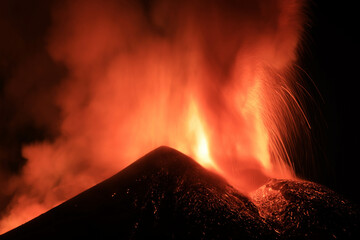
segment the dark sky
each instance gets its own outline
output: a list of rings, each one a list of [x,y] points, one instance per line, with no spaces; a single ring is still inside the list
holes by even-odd
[[[308,73],[315,85],[308,79],[308,90],[312,97],[308,99],[309,105],[308,112],[310,121],[313,126],[312,131],[315,147],[314,159],[295,162],[298,174],[305,178],[324,184],[353,200],[359,202],[359,198],[355,192],[359,183],[359,170],[356,166],[359,158],[358,151],[359,124],[357,111],[358,103],[357,83],[359,79],[359,59],[360,53],[357,21],[356,20],[356,7],[331,1],[321,1],[317,0],[310,4],[307,12],[310,17],[304,38],[304,45],[298,65],[307,72],[302,74],[305,79]],[[26,160],[21,157],[21,145],[28,143],[56,137],[59,120],[59,111],[56,107],[53,97],[60,80],[66,73],[66,68],[51,60],[46,49],[46,32],[49,26],[51,17],[49,11],[52,1],[43,1],[39,0],[29,1],[12,0],[14,1],[0,1],[0,28],[1,32],[0,47],[0,189],[8,177],[20,172],[22,167]],[[0,198],[0,210],[11,197],[5,193]],[[30,67],[35,74],[31,76],[24,76]]]
[[[13,1],[0,1],[0,8],[0,122],[0,189],[0,214],[14,193],[5,191],[11,178],[18,175],[26,161],[21,154],[22,145],[46,139],[52,139],[56,136],[59,122],[59,112],[54,103],[54,92],[59,81],[65,72],[64,68],[53,62],[47,52],[45,36],[51,20],[50,7],[53,1],[22,1],[17,0]]]
[[[322,114],[312,113],[314,119],[323,126],[318,126],[321,132],[322,150],[323,154],[319,154],[319,174],[310,178],[327,185],[355,201],[359,202],[359,195],[355,192],[359,182],[357,163],[359,159],[359,139],[359,116],[357,112],[359,108],[358,88],[360,56],[358,19],[355,6],[342,1],[322,1],[316,0],[310,7],[310,14],[311,22],[307,29],[306,41],[301,64],[314,81],[322,96],[323,101],[318,97],[317,101]],[[313,96],[317,95],[313,88]]]

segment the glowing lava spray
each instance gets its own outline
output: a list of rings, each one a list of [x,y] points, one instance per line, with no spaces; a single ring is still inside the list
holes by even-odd
[[[57,103],[61,110],[62,120],[59,137],[51,142],[42,142],[24,146],[23,155],[28,161],[23,170],[22,175],[15,179],[13,188],[18,190],[9,207],[8,212],[1,220],[1,232],[8,230],[32,218],[120,170],[151,150],[161,145],[168,145],[192,157],[205,167],[216,171],[242,192],[250,192],[264,183],[268,177],[294,178],[287,151],[287,139],[296,127],[297,121],[307,121],[300,102],[293,90],[296,78],[293,70],[305,19],[302,0],[194,0],[170,1],[162,0],[144,1],[112,0],[108,1],[92,0],[80,0],[59,2],[53,10],[53,21],[47,37],[48,51],[53,60],[65,65],[68,72],[57,92]]]

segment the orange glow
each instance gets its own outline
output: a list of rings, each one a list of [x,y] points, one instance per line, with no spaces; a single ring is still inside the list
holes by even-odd
[[[205,167],[217,172],[244,193],[251,192],[263,184],[268,177],[294,178],[292,170],[282,159],[284,149],[276,142],[283,143],[277,132],[278,128],[286,129],[286,124],[280,116],[286,109],[281,101],[282,95],[277,96],[278,89],[287,89],[282,94],[291,95],[297,104],[295,95],[282,83],[276,80],[270,72],[281,75],[289,69],[296,59],[296,51],[302,30],[301,1],[293,0],[247,0],[231,1],[233,5],[220,1],[154,1],[146,8],[141,1],[118,1],[78,0],[59,4],[53,14],[53,21],[48,37],[48,51],[52,58],[66,66],[69,71],[58,90],[57,100],[62,113],[61,135],[52,142],[45,142],[24,146],[23,154],[28,160],[21,176],[16,180],[18,192],[9,207],[9,212],[0,220],[0,232],[4,232],[45,211],[126,167],[141,156],[161,145],[172,147],[188,155]]]
[[[194,141],[193,147],[192,151],[194,152],[194,156],[197,161],[202,165],[205,167],[214,167],[215,164],[210,155],[207,137],[197,109],[195,105],[195,103],[191,102],[188,119],[189,127],[190,139],[193,139]]]

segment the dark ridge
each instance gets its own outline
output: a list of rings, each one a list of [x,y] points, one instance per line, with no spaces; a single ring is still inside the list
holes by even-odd
[[[80,238],[115,239],[161,238],[172,239],[250,239],[275,238],[276,235],[259,215],[255,205],[246,197],[237,191],[218,176],[204,169],[192,159],[173,149],[166,147],[160,147],[141,158],[117,174],[23,225],[3,235],[0,239],[73,239]]]
[[[138,160],[117,174],[21,226],[0,236],[0,240],[13,239],[138,239],[283,239],[359,239],[359,209],[333,191],[315,183],[305,181],[273,179],[251,194],[251,200],[228,184],[224,179],[202,167],[188,156],[168,147],[159,147]]]
[[[327,187],[309,181],[283,180],[273,179],[251,194],[252,200],[258,208],[260,214],[284,239],[360,239],[359,225],[360,217],[359,207],[355,205]]]

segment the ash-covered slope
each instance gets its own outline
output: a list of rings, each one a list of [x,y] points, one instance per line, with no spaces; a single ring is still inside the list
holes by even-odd
[[[160,147],[140,159],[119,173],[25,224],[1,236],[0,240],[11,239],[141,239],[147,238],[176,239],[360,239],[359,230],[359,212],[356,207],[334,192],[320,185],[311,182],[273,179],[251,194],[252,200],[240,193],[221,178],[205,169],[190,158],[179,152],[167,147]]]
[[[246,197],[238,192],[219,177],[206,170],[190,158],[179,152],[167,147],[160,147],[140,159],[119,173],[25,224],[3,235],[0,239],[107,239],[155,238],[178,239],[199,239],[203,238],[228,239],[254,239],[273,238],[277,236],[259,215],[255,205]]]
[[[260,214],[284,239],[360,239],[360,213],[358,207],[331,190],[321,185],[312,182],[297,180],[299,181],[273,179],[261,187],[251,194],[252,200],[258,208]]]

